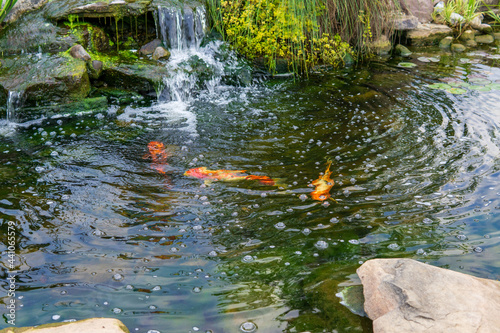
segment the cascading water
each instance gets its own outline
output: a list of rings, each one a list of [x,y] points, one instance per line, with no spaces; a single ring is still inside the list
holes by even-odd
[[[204,6],[177,8],[165,8],[160,6],[157,11],[157,35],[161,38],[164,45],[170,48],[171,56],[166,66],[170,75],[163,78],[162,88],[157,91],[159,103],[149,108],[137,109],[127,108],[124,113],[119,116],[122,120],[133,121],[148,121],[148,127],[156,127],[164,127],[166,123],[175,123],[177,128],[187,131],[192,135],[196,137],[196,116],[189,111],[189,107],[200,91],[213,92],[224,83],[224,78],[239,73],[239,78],[232,81],[241,81],[241,77],[245,77],[247,85],[251,80],[250,71],[241,71],[247,65],[240,63],[235,54],[223,47],[224,43],[220,41],[214,41],[201,46],[206,31],[206,14]],[[184,122],[184,126],[179,126],[179,122]]]
[[[6,116],[6,120],[10,122],[15,122],[17,119],[16,114],[16,110],[20,108],[22,105],[22,93],[15,91],[9,91],[8,96],[7,103]]]

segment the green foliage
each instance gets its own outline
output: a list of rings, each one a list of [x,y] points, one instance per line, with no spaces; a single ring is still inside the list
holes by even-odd
[[[213,27],[242,54],[250,59],[262,57],[272,72],[276,69],[276,58],[286,58],[292,70],[296,73],[305,73],[316,64],[340,65],[346,55],[362,55],[368,52],[368,43],[375,37],[391,29],[385,25],[382,14],[396,8],[393,0],[229,0],[207,0]]]
[[[495,22],[494,23],[495,26],[499,26],[500,24],[500,14],[495,13],[494,11],[490,9],[487,13]]]
[[[479,6],[482,1],[480,0],[450,0],[445,3],[444,7],[440,13],[434,13],[434,20],[443,19],[450,27],[456,28],[460,30],[465,29],[470,25],[471,21],[479,15],[477,11]],[[452,14],[460,14],[463,18],[459,20]]]
[[[4,1],[5,0],[0,0],[0,22],[1,24],[10,11],[14,6],[16,4],[17,0],[6,0],[5,4]]]

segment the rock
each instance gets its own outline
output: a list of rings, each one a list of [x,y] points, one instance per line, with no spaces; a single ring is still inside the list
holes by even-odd
[[[480,31],[486,33],[490,33],[492,32],[492,28],[491,26],[487,24],[483,24],[482,21],[484,17],[482,14],[478,14],[472,21],[471,19],[470,25],[472,28]]]
[[[13,23],[4,28],[1,32],[0,45],[0,49],[3,55],[27,53],[47,52],[54,53],[63,52],[67,50],[78,41],[77,37],[54,24],[44,19],[41,15],[34,12],[26,13]]]
[[[417,17],[410,15],[397,15],[399,16],[394,17],[392,21],[392,26],[393,26],[395,30],[409,30],[417,28],[419,21]]]
[[[100,112],[108,110],[108,99],[103,96],[98,97],[86,98],[74,102],[64,103],[65,104],[60,103],[55,105],[49,105],[29,107],[23,107],[21,111],[16,113],[16,117],[18,121],[22,122],[34,119],[39,119],[43,116],[48,117],[59,114],[76,114],[83,111],[86,112]]]
[[[104,333],[129,333],[129,331],[123,323],[117,319],[109,318],[93,318],[69,323],[55,323],[47,324],[35,327],[30,327],[8,328],[0,330],[0,333],[58,333],[81,332]]]
[[[466,46],[470,48],[474,48],[478,46],[478,43],[474,40],[467,40],[465,43]]]
[[[443,38],[439,43],[439,47],[443,49],[447,49],[450,48],[453,42],[454,38],[450,36]]]
[[[400,44],[399,44],[395,46],[395,53],[404,57],[406,57],[412,54],[412,53],[409,49],[404,46]]]
[[[164,66],[158,66],[145,63],[136,62],[129,64],[117,64],[104,69],[99,79],[101,81],[108,87],[112,87],[126,90],[135,91],[145,96],[157,97],[156,88],[162,84],[164,77],[168,77],[169,73]]]
[[[373,321],[373,333],[418,333],[448,332],[459,333],[496,333],[500,332],[500,282],[492,280],[478,278],[449,270],[431,266],[411,259],[373,259],[364,263],[357,271],[363,285],[365,302],[364,307],[366,313]]]
[[[87,66],[89,73],[91,79],[97,79],[99,78],[101,74],[103,69],[103,65],[102,61],[96,60],[91,61],[87,62]]]
[[[108,1],[110,2],[100,1],[93,2],[90,0],[52,0],[45,6],[44,10],[48,18],[54,20],[60,20],[67,19],[69,15],[76,15],[82,18],[100,18],[107,17],[122,18],[126,16],[134,16],[143,15],[147,10],[147,8],[151,0],[139,0],[131,2],[121,1]]]
[[[451,51],[454,52],[461,53],[459,52],[463,52],[467,49],[466,48],[464,45],[460,44],[451,44]]]
[[[463,32],[462,33],[460,36],[460,40],[464,41],[465,42],[469,40],[474,40],[475,38],[476,32],[477,31],[468,29]]]
[[[500,32],[497,32],[493,33],[493,36],[495,40],[500,40]]]
[[[152,58],[155,60],[161,60],[159,59],[168,60],[170,57],[170,52],[161,46],[158,46],[153,53]]]
[[[99,27],[88,24],[88,25],[84,26],[84,36],[88,49],[94,52],[99,52],[103,53],[109,51],[111,48],[109,36]]]
[[[379,37],[374,41],[369,44],[369,48],[373,51],[372,52],[378,55],[388,55],[392,48],[392,44],[387,37],[388,36],[382,35]]]
[[[475,40],[477,43],[484,44],[490,44],[494,42],[494,37],[491,35],[478,35],[480,36],[476,36]]]
[[[17,91],[21,93],[25,102],[26,107],[47,103],[66,103],[75,101],[86,97],[90,91],[90,83],[87,71],[86,64],[83,60],[57,55],[41,55],[40,59],[36,58],[21,57],[8,60],[8,69],[0,68],[0,85],[9,91]]]
[[[401,0],[401,6],[403,10],[407,13],[416,17],[420,23],[428,23],[432,21],[432,14],[434,9],[432,0]]]
[[[408,41],[413,45],[418,46],[433,45],[438,43],[443,38],[447,36],[452,35],[453,32],[451,28],[445,25],[432,24],[419,24],[417,28],[412,30],[408,31],[407,36]]]
[[[139,51],[139,54],[146,55],[153,54],[156,48],[162,45],[162,41],[159,39],[154,39],[154,40],[142,46]]]
[[[90,56],[84,48],[80,45],[74,45],[70,50],[70,54],[73,58],[78,59],[80,59],[84,61],[88,61],[92,58]]]
[[[9,24],[15,21],[25,13],[29,11],[34,11],[40,8],[46,4],[49,0],[17,0],[14,6],[6,17],[3,23],[5,24]]]
[[[458,26],[465,22],[465,20],[463,16],[459,14],[455,13],[452,13],[449,18],[450,22],[453,26]]]

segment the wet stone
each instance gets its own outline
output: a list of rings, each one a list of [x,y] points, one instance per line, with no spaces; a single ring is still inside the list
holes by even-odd
[[[439,44],[439,47],[443,49],[447,49],[450,48],[453,42],[453,37],[449,36],[442,39]]]
[[[467,49],[466,48],[464,45],[460,44],[452,44],[451,47],[451,51],[454,52],[461,53],[459,52],[463,52]]]
[[[494,37],[491,35],[478,35],[480,36],[476,36],[475,40],[477,43],[484,44],[490,44],[494,42]]]
[[[168,60],[170,57],[170,52],[164,48],[160,46],[158,46],[153,53],[152,58],[155,60]]]
[[[154,39],[154,40],[142,46],[139,51],[139,54],[145,55],[149,55],[154,53],[157,48],[162,45],[162,43],[160,39]]]

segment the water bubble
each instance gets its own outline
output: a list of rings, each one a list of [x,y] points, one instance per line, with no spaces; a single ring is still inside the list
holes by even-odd
[[[469,239],[468,238],[467,236],[462,234],[458,234],[457,236],[456,234],[456,238],[459,240],[463,240],[462,241]]]
[[[162,333],[160,331],[156,330],[148,330],[147,333]]]
[[[179,251],[179,249],[175,247],[171,247],[170,250],[170,252],[175,253]]]
[[[355,178],[351,178],[350,181],[352,184],[355,184],[356,180]]]
[[[130,285],[128,285],[124,288],[128,290],[132,290],[135,288],[133,286],[129,284]]]
[[[387,246],[387,248],[389,248],[391,250],[398,250],[400,248],[398,244],[397,243],[393,243]]]
[[[114,314],[118,314],[122,312],[122,309],[118,308],[113,308],[112,311]]]
[[[192,327],[193,331],[199,331],[200,329],[198,327],[194,326]]]
[[[202,290],[202,288],[200,287],[195,287],[191,290],[195,293],[200,293]]]
[[[422,249],[418,249],[416,252],[417,255],[422,255],[426,254],[424,250]]]
[[[355,239],[352,239],[348,241],[349,243],[354,244],[356,245],[360,243],[360,241]]]
[[[267,193],[265,192],[263,192],[259,195],[262,197],[266,197],[267,195]]]
[[[350,191],[348,190],[344,190],[343,193],[347,198],[350,194]]]
[[[302,233],[307,236],[308,235],[312,232],[311,231],[309,228],[306,228],[302,230]]]
[[[301,194],[299,197],[300,200],[305,201],[307,199],[307,195],[305,194]]]
[[[315,247],[319,249],[324,249],[328,248],[328,243],[324,241],[320,240],[315,243]]]
[[[283,222],[279,222],[274,225],[276,229],[281,230],[287,227],[286,226]]]
[[[161,286],[154,286],[156,287],[152,288],[152,291],[156,291],[161,290]]]
[[[338,223],[339,221],[340,220],[336,217],[334,217],[330,219],[330,222],[333,223]]]
[[[194,230],[198,231],[203,229],[204,228],[200,225],[195,225],[194,227],[193,225],[193,230]]]
[[[207,254],[211,257],[216,257],[217,256],[217,252],[216,251],[212,251]]]
[[[240,325],[240,331],[247,333],[255,332],[257,330],[257,326],[253,322],[247,321],[249,322],[245,322]]]
[[[325,207],[327,207],[331,204],[327,201],[324,201],[322,205]],[[322,195],[321,197],[323,197]]]
[[[198,199],[200,199],[200,201],[204,201],[208,200],[207,196],[202,196]]]
[[[52,320],[58,320],[62,317],[61,316],[56,314],[57,315],[54,315],[52,316]]]
[[[230,215],[234,217],[238,216],[238,212],[234,212]]]
[[[300,251],[295,251],[295,254],[300,255],[303,253]]]
[[[42,172],[46,169],[45,168],[41,166],[37,166],[36,168],[35,166],[35,171],[38,172]]]
[[[479,253],[483,252],[483,249],[481,247],[477,246],[478,247],[474,247],[473,250],[474,252]]]
[[[249,263],[254,261],[254,258],[250,255],[246,255],[242,258],[242,262]]]
[[[355,214],[355,218],[357,219],[361,219],[361,215],[359,214]]]
[[[59,156],[59,153],[57,151],[53,151],[49,154],[53,157],[55,157]]]
[[[114,279],[112,280],[119,281],[120,281],[124,279],[124,276],[118,273],[114,274],[112,278]]]
[[[157,306],[153,305],[151,305],[148,307],[150,310],[154,310],[157,309]]]

